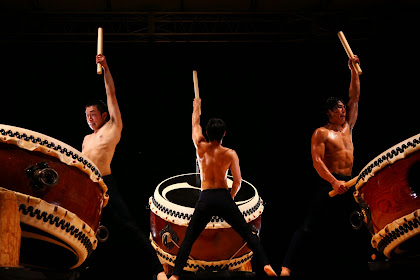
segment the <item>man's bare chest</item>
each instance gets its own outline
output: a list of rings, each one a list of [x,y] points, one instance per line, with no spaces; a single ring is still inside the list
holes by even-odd
[[[353,148],[353,143],[351,137],[348,133],[336,132],[329,132],[327,141],[326,142],[326,150],[331,152],[344,151],[353,151],[354,147]]]

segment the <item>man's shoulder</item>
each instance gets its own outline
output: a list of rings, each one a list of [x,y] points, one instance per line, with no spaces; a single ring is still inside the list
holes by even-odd
[[[93,135],[93,133],[89,133],[91,134],[88,134],[84,136],[84,140],[86,140],[92,137]]]
[[[235,150],[231,148],[225,147],[223,147],[225,152],[231,156],[237,156],[237,154]]]
[[[312,141],[321,142],[319,141],[323,142],[327,141],[330,129],[326,128],[328,127],[323,126],[323,127],[316,128],[312,135]]]
[[[314,135],[319,134],[324,134],[329,132],[329,129],[327,127],[323,126],[321,127],[317,127],[319,128],[315,129],[313,133]]]

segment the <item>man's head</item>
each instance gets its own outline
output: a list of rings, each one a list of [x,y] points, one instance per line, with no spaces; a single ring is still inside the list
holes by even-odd
[[[221,142],[226,132],[226,125],[223,120],[222,120],[218,118],[213,118],[208,121],[206,128],[206,132],[210,142],[214,141]]]
[[[328,122],[334,124],[338,124],[343,125],[346,121],[346,106],[344,102],[341,98],[335,97],[329,97],[326,101],[325,103],[324,112],[326,115]]]
[[[107,107],[103,102],[99,100],[100,101],[92,101],[86,104],[85,109],[86,119],[89,126],[94,131],[99,129],[106,123],[108,115],[108,112]]]

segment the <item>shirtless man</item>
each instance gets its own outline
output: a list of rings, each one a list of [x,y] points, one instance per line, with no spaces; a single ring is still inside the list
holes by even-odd
[[[200,118],[199,109],[201,105],[201,99],[194,99],[193,103],[194,107],[192,117],[192,137],[198,156],[201,174],[201,191],[199,199],[196,204],[194,213],[189,224],[182,244],[178,252],[173,273],[170,280],[178,280],[181,272],[187,260],[192,247],[195,241],[213,216],[218,216],[224,218],[241,236],[247,243],[248,247],[252,250],[259,264],[268,276],[276,276],[256,235],[252,233],[251,229],[246,222],[233,199],[239,190],[241,183],[241,173],[239,165],[239,159],[235,151],[222,146],[222,141],[226,131],[225,123],[219,119],[210,119],[207,125],[206,130],[209,141],[208,143],[203,135],[200,123]],[[227,183],[227,173],[230,168],[233,178],[233,184],[230,192]]]
[[[359,77],[352,64],[351,58],[348,63],[351,73],[351,77],[347,107],[341,99],[334,97],[330,97],[326,103],[326,114],[328,118],[328,124],[315,130],[311,139],[311,153],[314,168],[322,179],[325,180],[326,185],[331,187],[340,194],[346,193],[348,189],[344,184],[351,178],[353,163],[353,150],[352,131],[358,115],[358,107],[360,92],[360,82]],[[316,224],[316,219],[321,219],[312,213],[319,213],[316,208],[328,208],[332,198],[328,198],[328,189],[319,189],[319,193],[314,196],[309,213],[302,226],[295,232],[284,260],[282,269],[281,276],[289,276],[296,257],[295,255],[303,238],[305,238],[311,230],[312,225]],[[359,58],[355,56],[354,61],[359,63]]]
[[[349,67],[351,71],[351,81],[349,91],[349,100],[346,107],[341,100],[330,98],[330,102],[336,103],[329,106],[334,106],[332,110],[328,110],[327,114],[329,119],[328,124],[315,130],[311,140],[311,151],[314,167],[319,175],[325,180],[331,184],[332,188],[342,195],[347,189],[344,185],[344,181],[336,179],[332,174],[333,173],[347,176],[351,176],[353,164],[353,152],[354,150],[352,138],[352,133],[358,114],[358,107],[360,92],[360,83],[359,76],[354,69],[351,60],[349,60]],[[359,62],[357,55],[354,60]]]
[[[123,126],[122,120],[115,92],[115,85],[104,55],[97,55],[96,62],[102,64],[104,71],[104,79],[107,98],[107,103],[109,114],[109,121],[106,120],[108,116],[105,105],[98,104],[92,105],[88,104],[85,110],[87,123],[94,133],[85,136],[82,147],[82,153],[84,154],[95,163],[103,177],[111,175],[111,163],[116,147],[120,140]]]
[[[139,257],[138,263],[142,263],[156,275],[158,280],[165,280],[167,278],[153,248],[145,235],[138,227],[123,199],[117,190],[117,186],[115,181],[111,174],[111,163],[116,147],[120,140],[123,126],[121,115],[115,92],[115,86],[111,73],[104,55],[100,54],[96,56],[96,63],[101,63],[104,71],[104,78],[107,100],[107,106],[100,101],[86,105],[85,111],[87,123],[94,133],[85,136],[82,147],[82,153],[92,160],[99,170],[108,188],[108,193],[110,197],[108,205],[104,208],[101,222],[106,225],[113,236],[119,233],[128,239],[132,239],[134,244],[126,249],[131,249],[123,255],[130,258],[138,256]],[[102,271],[107,276],[109,276],[111,266],[103,265],[107,268]],[[107,243],[111,243],[115,247],[121,247],[120,243],[114,244],[108,240]],[[142,255],[138,252],[143,252],[146,256]],[[107,259],[111,259],[111,256],[107,255]],[[107,121],[108,114],[107,109],[109,113],[109,120]],[[109,251],[104,254],[112,253]]]

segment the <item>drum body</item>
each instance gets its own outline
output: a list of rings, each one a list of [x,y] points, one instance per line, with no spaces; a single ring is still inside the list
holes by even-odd
[[[418,254],[420,247],[418,246],[420,241],[417,236],[420,232],[420,199],[417,194],[420,189],[420,134],[408,139],[390,148],[370,162],[362,171],[359,176],[356,186],[355,198],[358,202],[362,211],[365,224],[373,236],[371,242],[373,247],[377,249],[389,258],[396,254]]]
[[[174,261],[178,252],[178,247],[182,244],[188,224],[194,211],[195,204],[200,196],[200,188],[196,173],[178,175],[168,179],[159,184],[149,201],[150,211],[151,242],[162,262],[174,267]],[[228,269],[233,270],[242,266],[251,259],[252,253],[239,235],[221,218],[214,216],[194,244],[190,253],[190,257],[184,269],[195,272],[199,269],[210,270]],[[235,201],[247,222],[252,228],[254,233],[258,234],[261,228],[261,216],[264,206],[255,187],[243,180],[241,188],[236,196]],[[228,178],[228,186],[233,182]]]
[[[65,269],[79,267],[97,246],[96,234],[101,218],[102,208],[106,205],[108,198],[106,193],[107,189],[95,165],[79,151],[57,140],[36,132],[20,128],[0,124],[0,187],[14,191],[17,196],[21,221],[22,237],[20,261],[21,265],[55,269]]]

